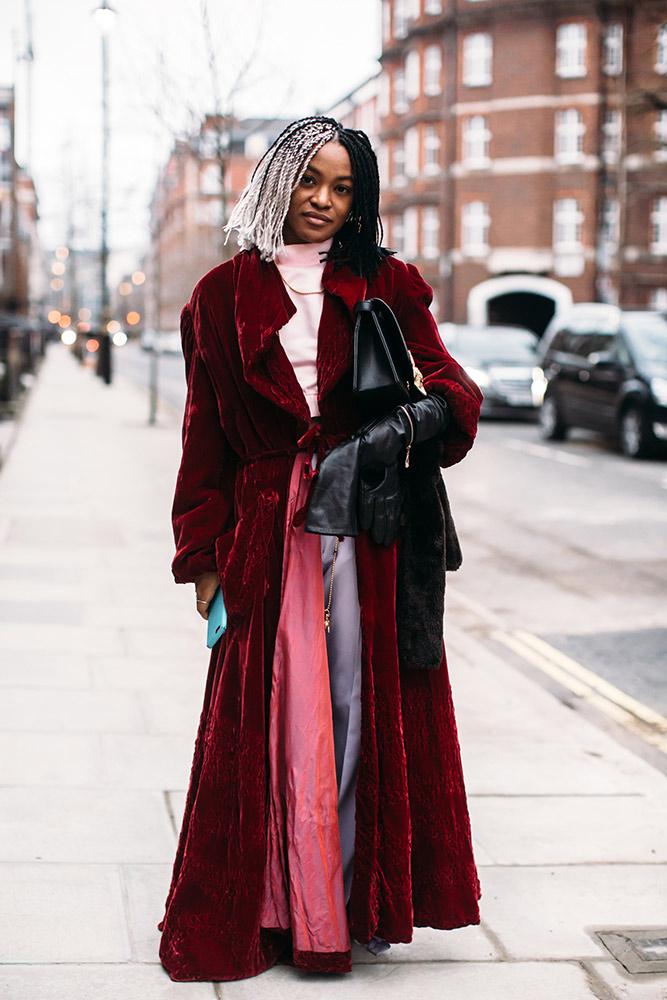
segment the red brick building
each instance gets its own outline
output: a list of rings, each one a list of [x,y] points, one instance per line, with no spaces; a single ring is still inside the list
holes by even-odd
[[[438,319],[523,323],[541,331],[558,302],[607,300],[641,307],[667,305],[667,1],[595,3],[581,0],[383,0],[383,52],[377,104],[386,242],[417,264],[435,289]]]

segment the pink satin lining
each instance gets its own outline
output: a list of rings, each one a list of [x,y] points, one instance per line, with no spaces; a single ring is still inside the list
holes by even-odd
[[[305,532],[303,525],[294,525],[294,515],[306,498],[309,484],[305,453],[296,454],[290,485],[286,523],[281,606],[272,670],[272,685],[269,730],[269,809],[263,907],[260,921],[265,928],[292,930],[294,950],[313,952],[345,952],[351,948],[345,905],[338,819],[338,797],[335,767],[332,715],[324,624],[324,601],[320,536]]]

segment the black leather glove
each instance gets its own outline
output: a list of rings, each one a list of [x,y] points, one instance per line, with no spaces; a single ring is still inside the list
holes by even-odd
[[[436,436],[444,430],[448,422],[449,409],[445,398],[435,391],[423,399],[397,407],[391,414],[370,423],[361,429],[360,453],[360,468],[377,467],[386,468],[396,461],[401,450]]]
[[[383,469],[368,469],[360,471],[359,484],[359,522],[361,527],[370,533],[376,543],[388,546],[393,542],[399,532],[402,501],[401,483],[397,461]]]

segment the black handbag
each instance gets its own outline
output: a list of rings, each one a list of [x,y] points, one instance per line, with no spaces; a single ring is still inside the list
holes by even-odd
[[[414,401],[425,394],[415,381],[415,368],[400,327],[392,310],[382,299],[373,298],[357,302],[354,308],[356,319],[354,333],[353,391],[359,402],[363,412],[374,416],[387,414],[397,406]]]

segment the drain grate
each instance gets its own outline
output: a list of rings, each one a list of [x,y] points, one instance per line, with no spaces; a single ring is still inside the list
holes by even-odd
[[[618,928],[602,931],[596,931],[598,938],[609,951],[624,967],[629,972],[635,974],[658,973],[667,972],[667,928],[657,928]]]

